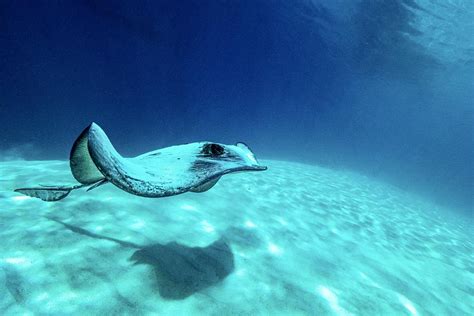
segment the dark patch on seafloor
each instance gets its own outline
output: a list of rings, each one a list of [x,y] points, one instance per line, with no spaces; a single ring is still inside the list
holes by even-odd
[[[258,248],[262,243],[261,239],[256,232],[246,229],[242,227],[234,226],[230,226],[223,232],[223,236],[228,240],[236,244],[241,247],[248,248]]]
[[[14,267],[8,265],[4,265],[6,266],[0,267],[4,272],[5,276],[5,285],[8,291],[17,303],[20,304],[24,303],[26,298],[25,295],[24,283],[22,278],[20,274]]]
[[[168,299],[183,299],[197,292],[216,284],[220,282],[234,270],[234,257],[230,247],[222,238],[205,247],[190,247],[174,242],[163,244],[155,244],[144,246],[97,234],[76,226],[68,224],[57,219],[48,217],[49,219],[61,224],[68,229],[75,233],[98,239],[103,239],[115,242],[125,247],[132,248],[139,248],[133,254],[130,259],[135,264],[144,264],[151,265],[157,278],[159,292],[162,297]]]
[[[182,299],[219,282],[231,273],[234,269],[234,258],[229,245],[221,239],[206,247],[189,247],[173,242],[164,245],[156,244],[144,247],[133,254],[130,260],[135,261],[135,264],[147,264],[152,265],[159,284],[159,293],[163,298],[174,299]]]

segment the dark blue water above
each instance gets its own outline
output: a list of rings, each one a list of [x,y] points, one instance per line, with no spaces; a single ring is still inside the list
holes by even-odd
[[[310,1],[102,1],[85,0],[72,2],[32,1],[0,1],[0,152],[3,159],[67,159],[71,144],[84,127],[94,120],[105,129],[120,152],[130,155],[173,144],[203,140],[231,143],[242,141],[248,143],[259,157],[300,161],[340,168],[349,168],[390,182],[405,189],[422,194],[444,205],[452,206],[465,213],[472,212],[474,181],[473,151],[474,91],[473,33],[474,3],[470,1]]]

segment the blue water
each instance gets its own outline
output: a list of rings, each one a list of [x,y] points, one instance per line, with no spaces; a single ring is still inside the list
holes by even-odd
[[[27,180],[38,170],[47,173],[47,165],[21,170],[19,160],[67,160],[71,145],[82,130],[93,121],[104,128],[119,152],[126,156],[133,156],[158,148],[184,143],[206,140],[230,144],[240,141],[248,143],[258,158],[306,163],[330,170],[354,172],[421,199],[434,206],[419,207],[421,213],[440,208],[447,221],[467,223],[468,236],[457,243],[472,251],[472,226],[474,186],[474,88],[474,2],[468,0],[320,1],[247,0],[233,1],[105,1],[84,0],[71,2],[31,1],[0,1],[0,158],[4,205],[13,204],[11,189],[23,185],[38,184]],[[294,195],[285,195],[285,186],[304,185],[289,167],[288,178],[270,192],[281,190],[280,199],[302,201]],[[457,280],[467,297],[461,309],[435,309],[442,314],[450,312],[467,313],[472,305],[472,284]],[[353,302],[343,308],[331,305],[326,312],[366,314]],[[335,291],[323,284],[314,293],[333,303]],[[458,265],[472,279],[471,257]],[[317,198],[307,191],[301,197],[309,209],[313,206],[305,198]],[[9,254],[2,262],[18,262],[20,255]],[[449,281],[438,279],[434,290],[449,286]],[[437,246],[423,246],[423,236],[417,239],[415,247],[431,249]],[[402,292],[399,300],[403,306],[411,306]],[[9,208],[21,212],[29,203]],[[219,195],[219,206],[225,207],[225,195]],[[267,180],[254,179],[257,186]],[[15,236],[15,228],[4,237]],[[407,209],[417,209],[411,201]],[[426,307],[426,313],[437,313]],[[428,298],[422,305],[431,304]],[[71,313],[83,310],[72,308]]]
[[[206,139],[231,143],[241,139],[247,141],[262,155],[353,168],[384,178],[410,190],[416,190],[464,212],[472,210],[473,156],[472,122],[473,118],[473,38],[468,35],[472,30],[473,3],[469,1],[436,2],[408,1],[295,1],[148,1],[143,3],[82,1],[52,4],[47,1],[3,1],[0,8],[2,33],[0,43],[2,151],[17,152],[29,158],[66,158],[65,151],[78,132],[91,121],[97,121],[116,137],[120,149],[130,154],[177,143]]]

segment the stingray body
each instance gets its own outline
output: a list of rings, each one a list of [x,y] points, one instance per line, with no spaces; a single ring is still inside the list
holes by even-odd
[[[82,132],[73,145],[70,155],[70,166],[73,177],[81,184],[69,186],[45,186],[15,189],[20,193],[47,201],[55,201],[63,199],[73,190],[86,187],[90,190],[109,182],[121,189],[132,194],[145,197],[163,197],[175,195],[187,192],[204,192],[212,188],[223,175],[234,172],[247,171],[260,171],[268,169],[259,164],[249,147],[243,143],[228,145],[210,142],[199,142],[173,146],[153,151],[131,158],[124,158],[115,149],[104,131],[97,124],[93,123]]]

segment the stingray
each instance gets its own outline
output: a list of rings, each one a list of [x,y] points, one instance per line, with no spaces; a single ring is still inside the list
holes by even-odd
[[[234,271],[234,257],[230,247],[223,237],[205,247],[190,247],[174,242],[163,244],[158,243],[150,245],[144,246],[106,236],[100,235],[51,217],[47,218],[63,225],[68,229],[79,234],[98,239],[103,239],[111,241],[125,247],[137,249],[129,259],[134,265],[143,264],[152,266],[154,272],[158,282],[158,290],[161,297],[168,299],[183,299],[197,292],[219,283]]]
[[[214,186],[223,175],[236,172],[249,171],[262,171],[268,168],[259,164],[253,153],[247,145],[241,142],[232,145],[228,145],[206,141],[173,146],[156,150],[131,158],[124,158],[116,151],[106,134],[99,125],[93,123],[84,130],[73,144],[70,155],[70,168],[73,176],[80,184],[67,186],[53,185],[42,185],[38,187],[20,188],[14,191],[20,193],[46,201],[57,201],[67,197],[72,190],[88,187],[87,192],[106,183],[111,183],[117,187],[129,193],[140,196],[157,198],[181,194],[187,192],[205,192]]]

